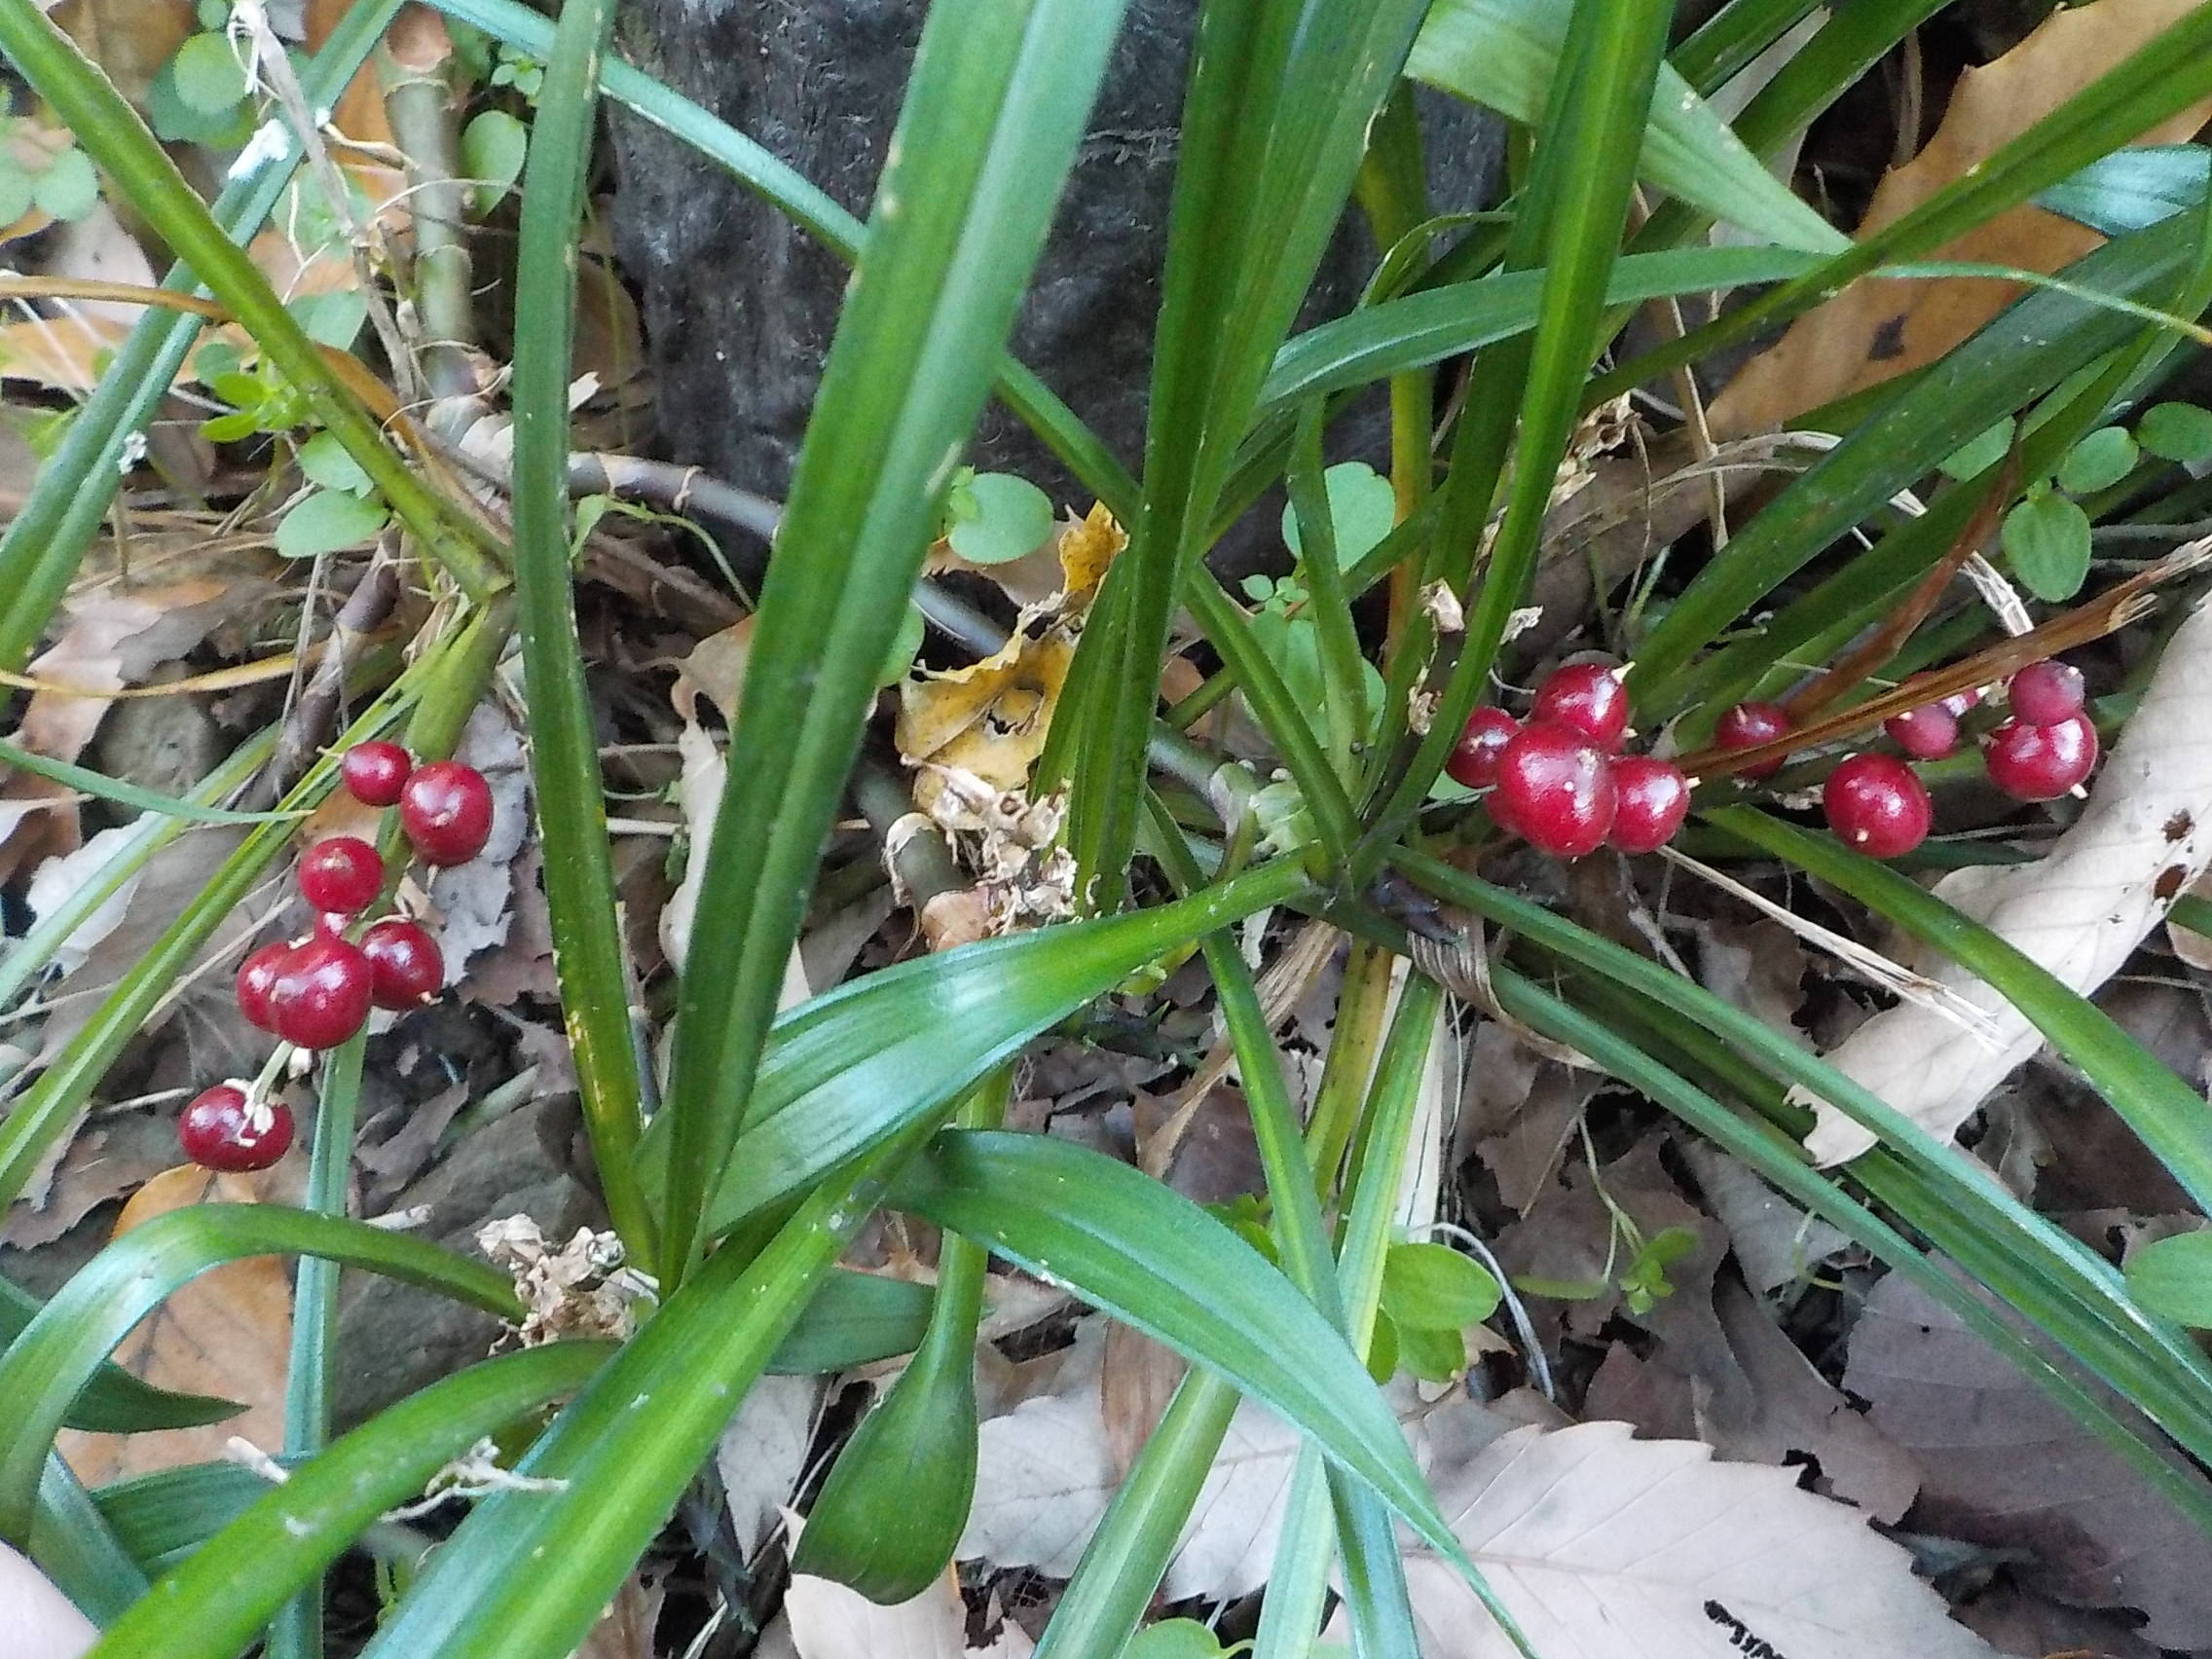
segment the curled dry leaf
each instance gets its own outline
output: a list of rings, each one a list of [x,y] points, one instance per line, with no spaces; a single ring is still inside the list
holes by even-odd
[[[264,1448],[280,1447],[284,1431],[284,1398],[290,1341],[292,1291],[283,1262],[274,1257],[256,1257],[224,1264],[194,1278],[173,1292],[128,1335],[112,1356],[117,1363],[156,1386],[236,1400],[247,1408],[242,1415],[202,1427],[125,1436],[64,1430],[56,1445],[80,1480],[91,1486],[220,1456],[234,1435]],[[304,1166],[304,1153],[296,1148],[275,1168],[250,1176],[220,1174],[188,1164],[150,1179],[126,1204],[114,1230],[117,1237],[156,1216],[206,1201],[252,1202],[284,1198]]]
[[[1962,342],[2018,296],[2019,284],[1990,279],[1862,279],[1840,296],[1800,318],[1775,348],[1746,367],[1712,407],[1709,423],[1715,436],[1730,437],[1778,426],[1797,414],[1932,362]],[[2200,6],[2203,0],[2099,0],[2054,14],[2004,57],[1962,75],[1940,127],[1914,160],[1885,176],[1860,228],[1861,237],[1894,222],[1976,166],[2057,106]],[[1932,256],[2052,273],[2096,247],[2102,239],[2084,227],[2031,205],[2001,213]],[[2212,113],[2212,102],[2201,102],[2136,137],[2149,145],[2186,140]]]
[[[1936,886],[1936,894],[2011,943],[2079,993],[2091,994],[2114,974],[2212,858],[2212,745],[2203,711],[2212,705],[2212,607],[2199,606],[2177,629],[2140,704],[2095,782],[2087,807],[2043,859],[2033,864],[1954,871]],[[1827,1056],[1832,1064],[1939,1137],[1949,1137],[2004,1079],[2041,1047],[2041,1033],[1998,992],[1954,963],[1928,964],[1932,976],[1989,1015],[1988,1030],[1977,1033],[1928,1004],[1902,1003],[1869,1019]],[[1806,1144],[1824,1165],[1845,1161],[1876,1144],[1873,1135],[1825,1102],[1814,1102],[1820,1118]]]
[[[836,1581],[806,1574],[794,1574],[786,1593],[784,1611],[764,1634],[757,1651],[764,1659],[1028,1659],[1035,1644],[1012,1619],[1002,1619],[983,1646],[970,1647],[967,1639],[968,1614],[955,1579],[948,1571],[913,1600],[889,1606],[878,1605]]]
[[[1950,1619],[1939,1596],[1913,1575],[1908,1552],[1870,1530],[1858,1511],[1798,1489],[1794,1471],[1714,1460],[1711,1447],[1693,1441],[1637,1441],[1624,1423],[1601,1421],[1554,1430],[1518,1428],[1430,1475],[1440,1506],[1459,1539],[1539,1654],[1632,1659],[1740,1659],[1745,1653],[1801,1659],[1993,1659],[1994,1649]],[[1513,1659],[1516,1651],[1452,1566],[1423,1547],[1406,1562],[1421,1653],[1429,1659]]]
[[[527,1314],[515,1337],[524,1347],[571,1337],[626,1339],[635,1328],[635,1305],[653,1291],[651,1277],[624,1264],[624,1248],[614,1233],[579,1228],[565,1246],[555,1249],[530,1215],[518,1214],[489,1220],[476,1232],[476,1245],[493,1264],[511,1272]]]
[[[723,1431],[715,1456],[734,1534],[748,1562],[755,1562],[766,1541],[780,1529],[786,1510],[804,1478],[824,1391],[823,1379],[803,1376],[767,1376],[759,1380]]]
[[[1945,1307],[1908,1280],[1893,1273],[1873,1287],[1851,1338],[1844,1386],[1869,1402],[1874,1426],[1915,1455],[1924,1480],[1915,1519],[1922,1529],[1994,1549],[2031,1552],[2034,1562],[2019,1570],[2028,1588],[2079,1606],[2132,1606],[2150,1615],[2144,1634],[2157,1646],[2199,1651],[2212,1644],[2212,1582],[2204,1571],[2203,1540],[2125,1461],[2095,1439]]]

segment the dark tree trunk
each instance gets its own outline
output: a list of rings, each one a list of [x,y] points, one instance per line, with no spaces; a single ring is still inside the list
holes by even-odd
[[[651,356],[658,373],[662,443],[670,457],[778,497],[787,486],[845,288],[843,265],[734,180],[645,123],[625,117],[616,123],[620,175],[615,223],[624,267],[642,288]],[[1142,462],[1147,380],[1195,0],[1134,0],[1015,334],[1015,350],[1130,466]],[[926,10],[923,0],[634,0],[620,45],[636,61],[746,132],[865,218]],[[1423,109],[1438,210],[1480,205],[1492,188],[1501,151],[1495,127],[1473,110],[1437,101]],[[972,452],[977,465],[1023,472],[1080,510],[1088,498],[1012,417],[994,405]],[[1374,249],[1352,214],[1325,260],[1308,313],[1318,318],[1346,309],[1374,264]],[[1374,411],[1346,424],[1341,448],[1374,454],[1382,425]]]

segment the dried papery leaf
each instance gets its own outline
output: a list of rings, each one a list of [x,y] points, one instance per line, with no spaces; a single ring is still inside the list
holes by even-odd
[[[756,1558],[765,1541],[781,1528],[785,1505],[792,1500],[804,1474],[823,1394],[822,1378],[769,1376],[756,1382],[720,1438],[716,1456],[735,1535],[749,1562]]]
[[[284,1431],[283,1406],[291,1326],[291,1285],[282,1260],[259,1256],[224,1264],[183,1284],[131,1331],[112,1356],[118,1364],[160,1387],[236,1400],[248,1408],[244,1414],[198,1428],[124,1436],[63,1431],[56,1445],[82,1482],[96,1485],[181,1464],[217,1459],[234,1435],[266,1449],[280,1447]],[[186,1164],[150,1179],[126,1204],[115,1228],[117,1237],[159,1215],[203,1202],[285,1201],[304,1171],[305,1154],[297,1147],[275,1168],[252,1176],[219,1174]]]
[[[655,1632],[665,1590],[659,1582],[648,1582],[640,1574],[627,1579],[572,1659],[656,1659]]]
[[[2200,606],[2178,626],[2143,697],[2096,780],[2083,815],[2033,865],[1956,870],[1936,885],[1938,896],[1995,932],[2079,993],[2091,994],[2111,977],[2212,861],[2212,734],[2204,716],[2212,704],[2212,608]],[[2001,1082],[2042,1046],[2042,1035],[1995,990],[1954,963],[1930,964],[1929,975],[1990,1015],[1995,1046],[1922,1004],[1903,1003],[1871,1018],[1827,1056],[1830,1063],[1939,1137],[1948,1138]],[[1872,1134],[1825,1103],[1815,1102],[1821,1118],[1806,1145],[1825,1165],[1847,1161],[1875,1144]]]
[[[1844,1386],[1869,1402],[1874,1425],[1915,1455],[1924,1478],[1917,1517],[1923,1529],[1995,1549],[2029,1552],[2033,1560],[2015,1570],[2028,1589],[2081,1605],[2136,1607],[2151,1616],[2144,1634],[2157,1646],[2200,1651],[2212,1642],[2212,1577],[2204,1572],[2203,1539],[2172,1506],[2154,1495],[2134,1468],[2083,1428],[2011,1363],[1916,1284],[1893,1273],[1873,1286],[1851,1337]]]
[[[1778,345],[1745,368],[1711,408],[1714,435],[1731,436],[1780,425],[1797,414],[1931,362],[1947,352],[2019,296],[2019,284],[1986,279],[1862,279],[1838,298],[1801,317]],[[1940,126],[1915,159],[1885,176],[1859,230],[1861,237],[1891,224],[1968,172],[2074,94],[2199,7],[2203,0],[2100,0],[2055,14],[2004,57],[1962,75]],[[2005,212],[1934,252],[1932,258],[1999,264],[2045,273],[2056,271],[2100,245],[2095,232],[2036,207],[2023,205]],[[2187,139],[2212,115],[2210,99],[2142,132],[2136,142],[2156,145]]]
[[[24,747],[56,759],[75,760],[92,738],[109,705],[96,691],[119,688],[144,679],[154,668],[197,648],[236,604],[230,584],[209,576],[156,588],[100,590],[66,604],[67,623],[54,645],[28,665],[30,679],[86,689],[92,694],[37,693],[26,707],[15,739]]]
[[[464,864],[435,869],[427,884],[427,896],[450,981],[458,981],[472,956],[505,943],[514,922],[514,863],[529,830],[529,782],[521,734],[502,711],[486,702],[472,711],[454,757],[478,768],[491,788],[495,813],[490,836],[480,855]]]
[[[911,762],[971,772],[1000,791],[1022,787],[1044,744],[1073,653],[1073,644],[1056,631],[1035,639],[1017,633],[1000,652],[967,668],[902,681],[895,739],[902,755]],[[942,786],[926,771],[917,779],[917,802],[926,812]]]
[[[1939,1596],[1914,1576],[1908,1552],[1868,1530],[1861,1512],[1798,1489],[1794,1471],[1714,1460],[1711,1447],[1691,1441],[1636,1441],[1624,1423],[1600,1421],[1555,1430],[1519,1428],[1430,1477],[1442,1510],[1494,1592],[1517,1618],[1536,1653],[1610,1659],[1738,1659],[1749,1653],[1792,1659],[1993,1659],[1994,1649],[1950,1619]],[[1476,1600],[1456,1568],[1423,1547],[1408,1554],[1407,1569],[1421,1652],[1428,1659],[1511,1659],[1516,1650]]]
[[[764,1635],[757,1652],[765,1659],[1028,1659],[1035,1645],[1013,1619],[1003,1619],[982,1647],[967,1645],[967,1612],[954,1576],[948,1571],[917,1598],[890,1606],[879,1605],[834,1580],[795,1573],[787,1589],[783,1615]]]

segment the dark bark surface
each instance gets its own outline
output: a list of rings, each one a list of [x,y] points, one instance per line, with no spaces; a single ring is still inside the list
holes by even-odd
[[[781,496],[790,476],[844,290],[844,267],[732,179],[644,122],[618,117],[619,188],[614,221],[624,269],[640,286],[659,392],[663,452],[747,487]],[[1134,0],[1015,334],[1015,350],[1133,468],[1141,463],[1148,370],[1196,0]],[[625,9],[623,51],[806,174],[851,210],[865,217],[927,7],[920,0],[639,0]],[[1474,110],[1439,102],[1424,108],[1436,209],[1476,206],[1489,197],[1501,150],[1494,127]],[[1081,510],[1088,499],[1009,414],[992,407],[971,457],[980,466],[1021,471]],[[1374,261],[1364,229],[1349,221],[1327,256],[1308,313],[1314,318],[1346,309]],[[1346,449],[1377,452],[1382,424],[1374,416],[1346,424]]]

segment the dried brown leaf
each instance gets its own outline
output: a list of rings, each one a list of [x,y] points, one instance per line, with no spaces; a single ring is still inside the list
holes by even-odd
[[[1800,318],[1778,345],[1747,367],[1713,405],[1709,420],[1716,437],[1778,427],[1794,415],[1934,361],[1974,332],[2020,294],[2019,284],[1989,279],[1863,279],[1839,297]],[[1940,126],[1915,159],[1886,175],[1859,231],[1862,237],[1892,223],[1977,166],[2050,111],[2199,7],[2204,0],[2100,0],[2055,13],[2006,56],[1962,75]],[[1934,252],[1934,258],[1999,264],[2042,272],[2055,271],[2099,245],[2094,232],[2038,208],[2022,205],[2000,215]],[[2138,134],[2136,142],[2154,144],[2186,140],[2212,113],[2211,99]]]
[[[57,1446],[83,1483],[96,1485],[181,1464],[217,1459],[231,1437],[242,1437],[266,1452],[280,1447],[284,1430],[283,1407],[291,1323],[291,1286],[280,1258],[257,1257],[222,1265],[183,1284],[133,1329],[112,1355],[117,1364],[160,1387],[237,1400],[247,1408],[242,1415],[203,1427],[122,1436],[64,1431]],[[305,1154],[295,1148],[277,1167],[251,1177],[218,1174],[191,1165],[171,1169],[146,1183],[126,1206],[116,1228],[117,1237],[158,1215],[205,1201],[252,1202],[275,1197],[296,1180]]]

